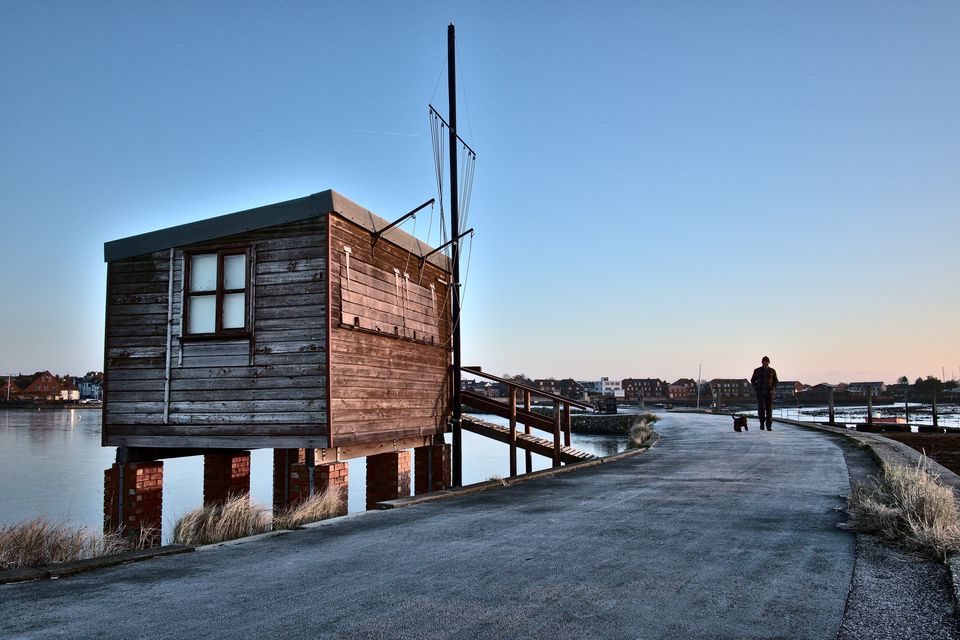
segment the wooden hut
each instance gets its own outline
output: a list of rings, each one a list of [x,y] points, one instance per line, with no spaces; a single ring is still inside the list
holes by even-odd
[[[429,445],[447,429],[451,410],[449,260],[432,249],[396,227],[384,231],[390,223],[331,190],[309,196],[113,241],[104,245],[107,270],[103,444],[129,447],[214,449],[309,448],[335,451],[335,460]]]

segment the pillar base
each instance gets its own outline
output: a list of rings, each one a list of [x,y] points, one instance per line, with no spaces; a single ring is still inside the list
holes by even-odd
[[[452,486],[451,475],[451,444],[438,444],[414,449],[414,490],[417,495],[443,490]]]
[[[337,510],[331,517],[347,514],[349,482],[347,462],[329,463],[317,463],[316,449],[274,449],[273,497],[273,507],[275,513],[292,508],[312,495],[321,493],[329,487],[339,488],[340,502]]]
[[[379,502],[410,496],[410,451],[399,451],[367,456],[366,479],[367,483],[366,492],[366,509],[374,509]]]
[[[250,489],[250,451],[242,452],[217,452],[204,454],[204,478],[203,501],[205,506],[222,503],[232,496],[245,494],[249,497]]]
[[[162,523],[163,461],[151,461],[111,465],[104,473],[104,532],[108,534],[119,531],[122,536],[146,548],[159,545],[161,541]]]

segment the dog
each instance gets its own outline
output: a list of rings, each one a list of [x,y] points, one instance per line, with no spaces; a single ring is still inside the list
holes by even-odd
[[[748,431],[747,416],[733,416],[734,428],[736,432],[744,431]]]

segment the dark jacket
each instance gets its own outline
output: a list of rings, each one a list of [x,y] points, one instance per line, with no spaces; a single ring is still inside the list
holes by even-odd
[[[768,366],[766,367],[761,366],[755,369],[751,379],[751,383],[758,395],[770,396],[774,395],[776,387],[779,381],[775,369]]]

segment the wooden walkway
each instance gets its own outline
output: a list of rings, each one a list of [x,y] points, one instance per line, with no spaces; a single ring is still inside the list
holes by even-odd
[[[510,443],[510,429],[506,427],[478,419],[464,414],[462,421],[462,429],[508,444]],[[517,439],[517,447],[548,458],[553,458],[554,446],[553,441],[519,432],[515,435]],[[560,461],[566,464],[581,462],[597,458],[593,455],[568,446],[560,447]]]

